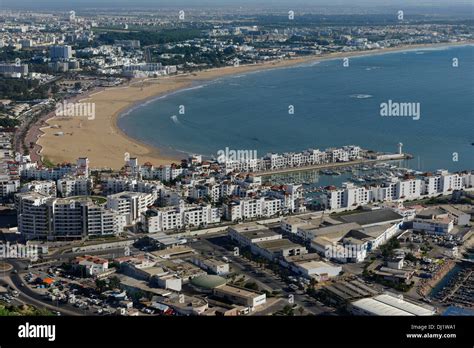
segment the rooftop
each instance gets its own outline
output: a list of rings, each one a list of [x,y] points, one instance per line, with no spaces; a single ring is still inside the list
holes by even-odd
[[[263,230],[267,230],[267,228],[265,226],[257,224],[258,223],[248,223],[244,224],[241,224],[230,227],[230,229],[236,232],[236,233],[240,233],[254,231]]]
[[[352,304],[353,306],[367,311],[375,315],[394,316],[427,316],[434,315],[435,313],[434,309],[429,309],[417,304],[405,300],[388,294],[383,294],[370,298],[366,298],[355,301]]]
[[[321,268],[336,267],[328,263],[322,261],[318,261],[312,260],[313,261],[309,261],[297,262],[298,266],[307,270],[309,270],[317,268]]]
[[[223,285],[227,283],[226,279],[216,275],[202,275],[196,277],[191,280],[191,284],[196,286],[200,288],[208,289],[212,289]]]
[[[264,238],[277,236],[281,234],[279,234],[271,230],[267,229],[263,230],[258,230],[252,231],[240,232],[241,235],[247,239],[252,240],[250,239],[260,238]]]
[[[261,294],[250,290],[238,287],[227,285],[223,285],[216,288],[218,291],[226,293],[235,296],[243,297],[245,298],[252,299],[256,297],[261,295]]]
[[[255,243],[261,248],[266,249],[270,251],[275,251],[292,248],[300,248],[304,246],[294,243],[287,239],[280,239],[276,240],[273,240]]]
[[[403,220],[403,217],[397,213],[389,209],[381,209],[372,211],[353,214],[342,216],[339,219],[347,223],[352,222],[356,223],[362,226],[377,224],[394,221],[399,221]]]
[[[360,229],[360,233],[361,232],[366,235],[371,237],[376,238],[382,234],[393,225],[389,223],[390,224],[388,224],[378,225],[362,228],[364,229]]]
[[[340,237],[344,236],[346,234],[351,230],[356,230],[362,228],[360,227],[362,226],[357,223],[352,222],[350,223],[345,223],[319,228],[312,229],[308,230],[316,237],[319,236],[332,235],[332,234],[336,235],[340,235]]]

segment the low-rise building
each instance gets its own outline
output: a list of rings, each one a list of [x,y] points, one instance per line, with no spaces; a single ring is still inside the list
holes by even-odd
[[[287,239],[275,239],[277,240],[272,240],[257,242],[251,245],[251,251],[255,254],[265,258],[269,260],[273,260],[284,257],[293,256],[303,255],[307,253],[307,249],[304,246],[294,243]]]
[[[440,209],[426,209],[416,215],[413,221],[413,230],[423,232],[430,234],[435,234],[444,235],[449,233],[453,230],[454,226],[454,219],[449,216],[448,212]]]
[[[248,307],[252,309],[258,306],[262,305],[266,303],[266,295],[261,293],[256,292],[248,289],[238,287],[225,284],[214,288],[213,293],[216,297],[220,297],[226,300],[236,304]]]
[[[85,268],[87,275],[96,276],[107,271],[108,269],[108,260],[106,259],[89,255],[81,256],[75,258],[73,264],[76,265],[81,266]]]
[[[249,247],[253,244],[260,242],[270,241],[275,240],[282,239],[282,235],[277,233],[270,230],[264,226],[254,223],[245,224],[229,227],[229,235],[231,239],[237,241],[241,245],[245,247]]]
[[[433,307],[419,304],[404,299],[402,295],[395,296],[390,294],[383,294],[372,297],[360,299],[352,302],[349,308],[352,313],[356,315],[394,316],[432,316],[436,314],[436,311]]]
[[[190,260],[196,265],[207,271],[217,275],[223,275],[228,274],[230,270],[229,268],[229,264],[226,262],[218,260],[211,258],[205,258],[200,256],[194,255]]]

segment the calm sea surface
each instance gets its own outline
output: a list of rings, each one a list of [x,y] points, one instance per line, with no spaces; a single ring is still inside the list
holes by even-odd
[[[396,152],[398,142],[404,143],[404,151],[413,154],[416,158],[405,165],[418,170],[433,170],[441,168],[452,170],[474,169],[474,65],[474,46],[463,46],[418,50],[351,58],[347,67],[338,59],[221,78],[213,81],[204,81],[189,89],[173,93],[148,102],[122,115],[117,124],[130,136],[169,152],[197,153],[217,157],[217,151],[226,148],[238,150],[258,150],[258,158],[269,152],[299,151],[308,148],[323,148],[353,144],[379,151]],[[390,101],[420,103],[420,120],[415,120],[411,117],[381,117],[379,104]],[[452,66],[453,58],[458,58],[458,68]],[[290,104],[294,109],[294,114],[289,113]],[[184,114],[180,114],[180,106],[184,106]]]

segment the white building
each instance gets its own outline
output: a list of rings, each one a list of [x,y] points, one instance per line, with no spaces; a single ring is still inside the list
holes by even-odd
[[[221,220],[220,208],[212,207],[209,203],[208,205],[186,204],[183,203],[178,206],[167,207],[150,209],[142,213],[141,220],[143,224],[143,229],[149,233],[180,229],[186,227],[203,227],[212,224],[219,223]]]
[[[196,255],[191,258],[191,262],[198,266],[199,267],[207,271],[217,275],[224,275],[228,274],[230,270],[229,265],[227,262],[222,261],[210,258],[204,258]]]
[[[64,198],[74,196],[83,196],[90,195],[93,187],[93,182],[92,178],[90,178],[83,176],[75,177],[71,176],[67,176],[57,180],[57,190],[60,196]]]
[[[0,197],[7,197],[19,191],[20,185],[20,180],[17,180],[8,179],[0,181]]]
[[[49,180],[39,181],[35,180],[27,183],[22,187],[21,192],[36,192],[44,195],[53,197],[56,196],[57,192],[56,182]]]
[[[233,240],[237,241],[241,245],[245,247],[249,247],[253,244],[260,242],[282,239],[282,235],[274,232],[270,230],[264,226],[252,223],[248,224],[243,224],[235,226],[229,227],[229,237]]]
[[[103,190],[104,194],[113,194],[123,192],[125,191],[132,192],[153,193],[158,200],[159,193],[164,187],[160,181],[148,181],[140,180],[132,178],[124,177],[119,177],[117,178],[108,178],[102,182]]]
[[[107,208],[117,211],[126,217],[126,222],[128,225],[137,223],[140,218],[142,213],[144,213],[149,207],[153,205],[156,199],[155,195],[149,193],[131,192],[123,192],[107,196]]]
[[[80,239],[86,236],[91,235],[101,236],[118,234],[122,232],[125,225],[125,216],[115,211],[106,208],[95,201],[91,198],[86,197],[76,198],[54,198],[34,192],[16,194],[15,201],[18,218],[18,231],[28,239],[33,239],[37,238],[46,239]]]
[[[401,294],[397,296],[386,293],[369,298],[365,298],[357,300],[351,303],[349,307],[350,311],[355,315],[394,316],[432,316],[436,314],[436,311],[434,307],[419,304],[405,300]]]
[[[72,58],[72,47],[67,45],[59,45],[55,46],[51,46],[49,50],[51,60],[67,60],[71,58]]]
[[[342,266],[338,266],[330,264],[326,262],[320,261],[311,260],[305,261],[293,262],[291,268],[292,270],[306,278],[310,279],[313,278],[319,282],[328,280],[337,276],[342,272]]]
[[[85,267],[87,275],[95,276],[105,272],[108,270],[108,261],[102,258],[89,255],[81,256],[75,258],[74,264]]]
[[[449,213],[440,209],[427,209],[417,214],[413,220],[413,230],[418,231],[424,232],[430,234],[437,234],[444,235],[450,233],[454,227],[454,220],[449,214]]]

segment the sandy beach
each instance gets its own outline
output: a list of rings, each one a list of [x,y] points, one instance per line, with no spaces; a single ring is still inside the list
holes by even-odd
[[[159,149],[140,142],[127,136],[117,127],[116,122],[118,115],[130,108],[145,101],[167,93],[188,87],[197,81],[214,79],[223,76],[265,69],[284,67],[314,61],[355,56],[371,55],[389,52],[461,44],[470,44],[467,42],[435,45],[420,45],[402,46],[389,49],[328,54],[323,56],[310,56],[268,63],[211,69],[190,74],[131,81],[128,85],[98,90],[79,98],[81,102],[95,103],[95,118],[90,120],[86,117],[57,117],[52,114],[46,121],[47,126],[40,128],[41,132],[37,132],[41,123],[37,124],[36,129],[32,128],[31,133],[38,137],[37,143],[39,152],[42,157],[54,163],[73,162],[79,157],[88,157],[93,168],[107,168],[120,169],[123,165],[126,152],[132,157],[138,157],[140,163],[149,162],[155,165],[168,164],[173,162],[179,163],[181,159],[167,157],[160,153]]]

